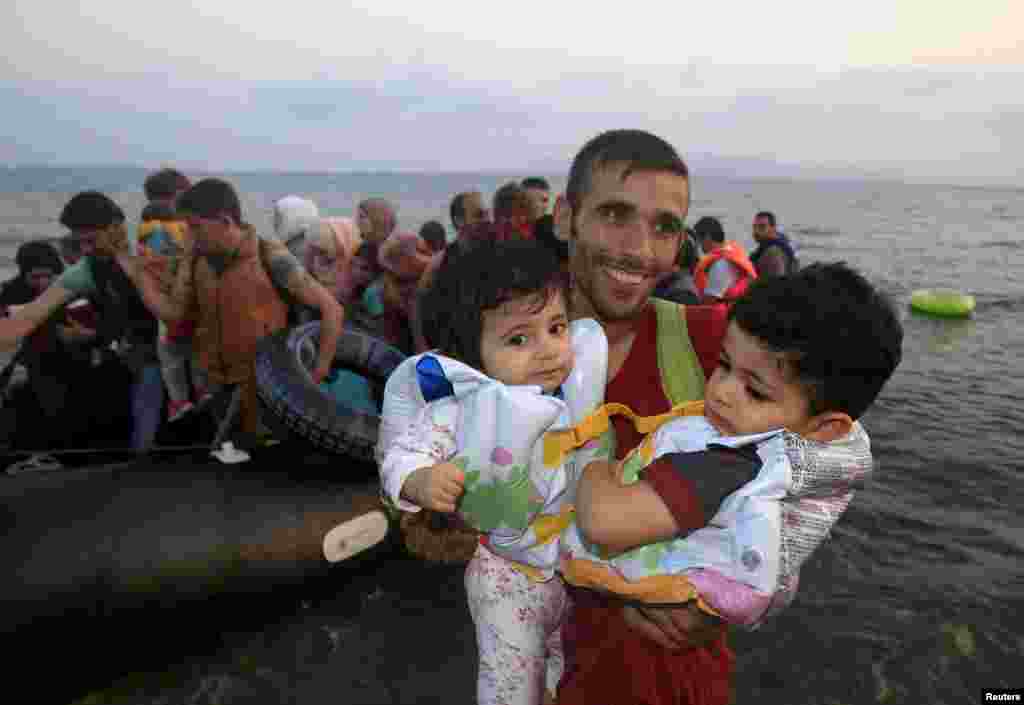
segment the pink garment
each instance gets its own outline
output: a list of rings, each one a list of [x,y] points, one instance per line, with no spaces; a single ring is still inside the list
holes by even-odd
[[[705,601],[729,623],[750,626],[760,622],[772,601],[772,596],[759,592],[747,585],[732,579],[713,569],[701,569],[687,572],[686,577]]]
[[[392,234],[382,243],[378,255],[378,259],[380,266],[402,280],[419,279],[431,263],[434,253],[427,242],[413,232],[400,231]]]

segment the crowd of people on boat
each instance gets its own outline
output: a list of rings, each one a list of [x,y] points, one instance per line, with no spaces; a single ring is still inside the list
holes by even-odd
[[[43,242],[26,243],[18,253],[19,276],[3,289],[3,304],[17,307],[0,322],[0,344],[46,336],[48,349],[80,364],[63,393],[114,356],[128,381],[133,448],[151,447],[162,418],[172,423],[208,404],[224,405],[214,417],[233,425],[242,443],[266,440],[254,369],[257,344],[266,336],[306,320],[320,320],[319,347],[308,371],[316,384],[328,378],[343,327],[364,331],[409,355],[386,383],[377,454],[385,503],[397,513],[454,515],[480,537],[467,557],[466,586],[479,649],[479,703],[684,703],[714,705],[731,702],[735,659],[726,642],[727,625],[757,625],[786,608],[796,592],[800,566],[844,511],[855,485],[872,467],[867,436],[858,422],[900,362],[902,331],[890,304],[860,274],[840,263],[802,266],[771,211],[754,215],[751,254],[711,216],[686,227],[692,174],[674,146],[643,130],[611,130],[589,140],[574,158],[563,194],[537,176],[506,184],[486,203],[480,190],[455,194],[448,209],[454,237],[436,220],[413,232],[401,229],[395,203],[383,197],[364,200],[353,217],[324,217],[312,199],[292,194],[274,203],[274,233],[261,236],[246,222],[235,187],[220,178],[189,179],[169,168],[146,179],[147,204],[137,234],[128,233],[124,212],[104,193],[79,192],[64,207],[59,220],[70,232],[62,253]],[[51,422],[63,411],[42,401],[37,412]]]

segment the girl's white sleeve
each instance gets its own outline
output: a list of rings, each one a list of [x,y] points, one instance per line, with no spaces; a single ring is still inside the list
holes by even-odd
[[[397,508],[404,511],[417,512],[420,507],[400,497],[401,490],[408,477],[416,470],[449,460],[456,454],[456,426],[458,415],[457,402],[452,398],[446,398],[431,403],[419,411],[411,423],[384,448],[380,465],[381,482],[384,493]]]

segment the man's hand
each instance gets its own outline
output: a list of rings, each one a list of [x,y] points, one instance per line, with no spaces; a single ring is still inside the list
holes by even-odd
[[[717,638],[721,632],[722,620],[700,610],[694,601],[679,607],[641,607],[628,606],[624,607],[624,619],[631,628],[667,649],[674,650],[685,650],[707,646]]]
[[[118,255],[130,253],[131,249],[127,227],[123,222],[113,224],[102,230],[97,235],[95,249],[96,254],[109,257],[114,257]]]
[[[459,467],[451,463],[441,463],[434,466],[421,468],[413,472],[404,482],[401,493],[405,499],[425,509],[450,513],[455,511],[457,502],[464,492],[464,473]]]
[[[318,385],[330,374],[330,362],[320,362],[317,366],[311,373],[314,384]]]

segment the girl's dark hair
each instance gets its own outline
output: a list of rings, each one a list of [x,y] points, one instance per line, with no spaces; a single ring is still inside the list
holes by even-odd
[[[768,349],[782,354],[787,358],[790,370],[806,391],[812,416],[827,411],[843,412],[856,420],[867,410],[901,361],[903,332],[901,323],[889,299],[854,270],[839,262],[830,264],[816,263],[786,276],[758,279],[730,310],[729,318]]]
[[[484,312],[496,309],[508,301],[531,296],[537,297],[536,311],[542,310],[554,295],[560,295],[568,302],[568,282],[554,253],[548,248],[533,240],[498,241],[483,240],[470,242],[456,242],[446,247],[445,254],[428,287],[420,296],[417,309],[422,333],[430,348],[434,348],[477,369],[482,369],[481,346]]]

